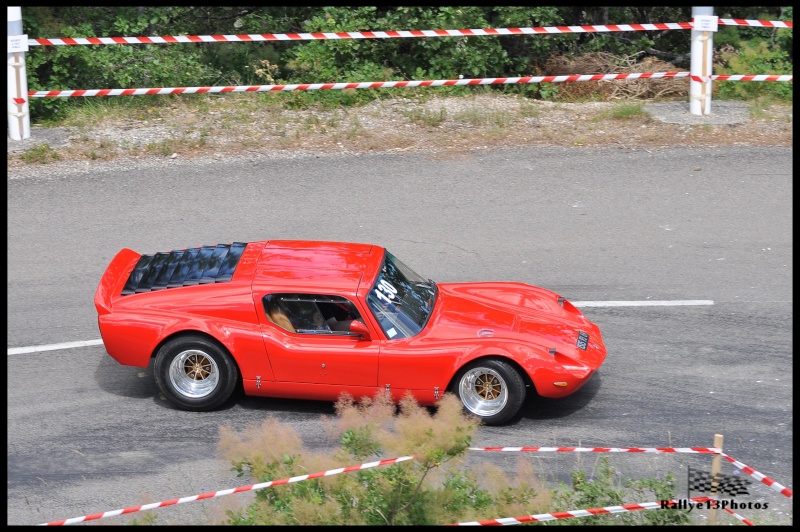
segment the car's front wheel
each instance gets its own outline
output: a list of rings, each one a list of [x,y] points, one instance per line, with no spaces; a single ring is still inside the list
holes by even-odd
[[[455,380],[453,390],[458,396],[467,411],[471,414],[481,419],[486,425],[501,425],[512,419],[518,412],[524,402],[526,391],[523,379],[515,369],[504,361],[493,359],[478,361],[467,366],[461,370]]]
[[[165,343],[157,353],[154,368],[155,378],[161,392],[170,402],[185,410],[196,411],[205,411],[214,409],[224,403],[232,394],[238,380],[238,368],[226,351],[209,339],[198,336],[177,337]]]

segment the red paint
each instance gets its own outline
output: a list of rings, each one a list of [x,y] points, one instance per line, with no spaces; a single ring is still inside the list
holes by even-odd
[[[558,293],[518,282],[440,283],[432,314],[423,330],[413,337],[390,340],[384,334],[365,302],[381,267],[384,249],[376,245],[317,241],[260,241],[247,244],[231,281],[166,289],[122,296],[121,290],[141,254],[124,248],[112,260],[101,279],[94,298],[100,331],[108,354],[123,365],[146,367],[162,343],[172,335],[195,331],[213,337],[228,350],[239,367],[245,392],[250,395],[335,401],[343,391],[359,398],[387,390],[396,400],[411,392],[421,404],[431,405],[445,393],[457,371],[467,363],[486,356],[509,360],[529,377],[540,396],[556,398],[569,395],[585,384],[605,359],[606,351],[599,328],[565,299],[560,305]],[[267,319],[261,298],[274,293],[324,294],[345,297],[354,302],[369,332],[365,337],[302,335],[284,330]],[[586,351],[575,346],[579,330],[591,337]]]

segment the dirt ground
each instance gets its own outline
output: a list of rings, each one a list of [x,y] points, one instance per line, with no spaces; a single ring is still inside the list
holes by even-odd
[[[234,156],[270,152],[319,153],[356,153],[394,151],[423,151],[447,154],[483,149],[541,146],[604,146],[657,148],[671,146],[791,146],[793,142],[792,106],[772,104],[764,108],[745,102],[713,102],[709,115],[691,115],[688,101],[654,102],[617,101],[584,103],[556,103],[502,95],[485,95],[470,97],[433,98],[423,102],[403,98],[375,101],[363,107],[332,110],[288,110],[275,106],[259,106],[243,98],[216,98],[200,108],[179,103],[155,116],[106,119],[78,126],[54,128],[32,127],[30,139],[19,141],[8,140],[8,169],[67,161],[108,161],[117,158],[158,157],[177,158]]]

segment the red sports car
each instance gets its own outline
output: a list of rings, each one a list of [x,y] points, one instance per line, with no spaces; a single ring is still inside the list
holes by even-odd
[[[605,360],[606,352],[599,328],[563,297],[541,288],[517,282],[437,283],[417,274],[382,246],[339,242],[271,240],[245,243],[238,242],[144,254],[125,248],[116,254],[103,275],[94,297],[99,327],[107,352],[122,365],[147,367],[153,357],[156,382],[166,398],[179,408],[197,411],[212,410],[227,401],[239,383],[246,395],[336,401],[344,391],[357,399],[385,392],[397,401],[410,392],[421,405],[432,405],[448,391],[457,395],[467,410],[487,424],[503,424],[515,417],[532,387],[539,396],[558,399],[577,391]]]

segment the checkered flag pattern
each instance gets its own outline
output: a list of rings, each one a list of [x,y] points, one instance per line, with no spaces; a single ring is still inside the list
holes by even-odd
[[[717,474],[718,485],[717,489],[718,493],[723,493],[734,497],[738,495],[749,495],[748,486],[752,483],[748,479],[738,476]],[[694,491],[703,493],[707,493],[711,492],[712,484],[712,473],[688,467],[688,486],[689,492]]]

